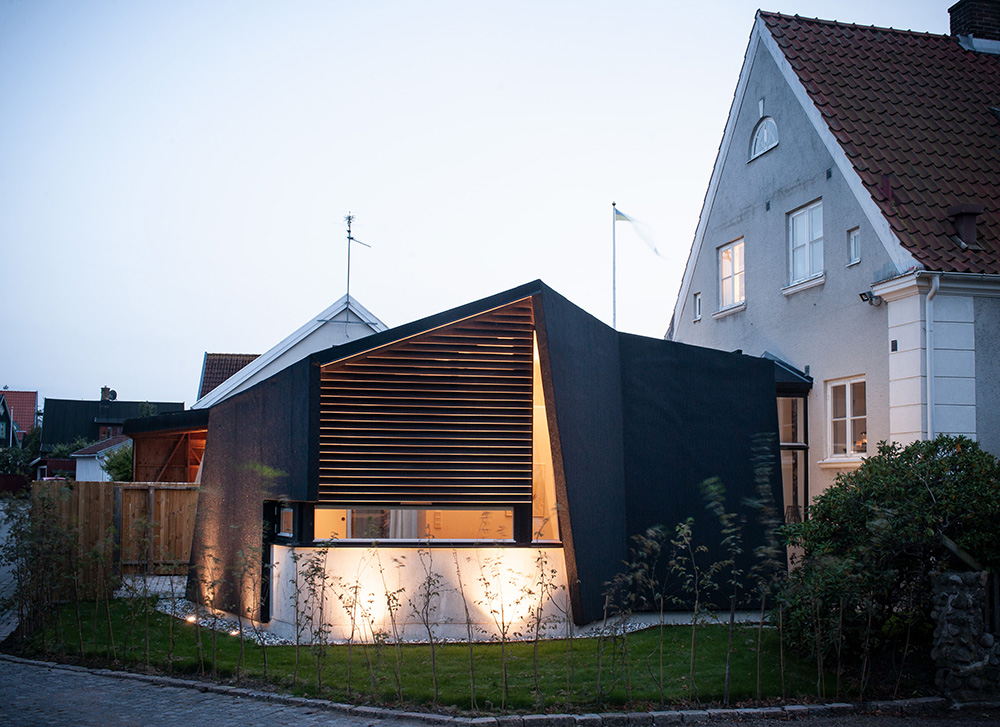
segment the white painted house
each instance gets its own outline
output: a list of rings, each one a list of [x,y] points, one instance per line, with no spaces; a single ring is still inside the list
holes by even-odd
[[[191,409],[206,409],[266,379],[311,354],[386,330],[386,326],[354,298],[345,295],[329,307],[312,318],[291,334],[262,355],[255,357],[226,380],[203,395],[192,405]],[[203,367],[202,378],[204,386],[205,371]]]
[[[103,470],[103,465],[109,456],[121,448],[131,444],[131,438],[124,435],[117,435],[71,453],[71,458],[76,461],[75,480],[82,482],[104,482],[111,481],[111,477]]]
[[[786,503],[791,517],[840,473],[856,468],[882,439],[904,443],[945,433],[967,435],[1000,455],[1000,181],[1000,1],[964,0],[951,7],[951,36],[869,27],[762,12],[757,14],[667,337],[676,341],[776,358],[805,387],[778,393]]]

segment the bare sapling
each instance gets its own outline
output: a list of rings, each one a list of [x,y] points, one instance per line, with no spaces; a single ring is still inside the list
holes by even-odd
[[[401,606],[401,599],[406,590],[402,587],[398,586],[400,570],[403,566],[403,558],[393,558],[397,576],[397,588],[390,588],[386,579],[386,570],[381,560],[378,541],[374,541],[373,545],[374,555],[384,592],[386,612],[389,617],[394,655],[393,676],[396,688],[396,695],[397,701],[402,702],[403,697],[402,686],[402,648],[397,619],[397,614]]]
[[[412,613],[420,621],[426,635],[430,652],[433,689],[433,702],[437,704],[439,697],[439,688],[436,656],[438,647],[434,631],[434,625],[436,621],[436,614],[441,596],[442,576],[434,570],[433,564],[432,535],[427,532],[425,545],[418,549],[417,553],[424,575],[419,585],[415,600],[411,598],[408,602]]]
[[[480,563],[480,580],[483,597],[482,604],[491,616],[495,629],[491,637],[495,640],[499,640],[501,648],[501,709],[505,711],[508,707],[510,694],[509,675],[509,643],[512,638],[519,638],[521,634],[513,630],[513,624],[522,603],[535,595],[533,590],[522,585],[523,580],[520,575],[506,565],[499,549],[495,554]],[[509,596],[512,591],[518,595]]]
[[[463,608],[464,621],[466,628],[468,653],[470,697],[470,710],[477,711],[474,651],[473,647],[474,639],[474,625],[464,587],[464,580],[457,550],[453,554],[455,563],[457,590],[461,600]]]
[[[742,542],[743,522],[737,513],[727,512],[725,508],[725,488],[719,478],[712,478],[702,483],[701,490],[706,502],[706,507],[720,522],[722,538],[721,544],[725,551],[727,557],[715,565],[720,569],[728,570],[729,602],[730,607],[728,623],[723,705],[728,706],[730,702],[732,649],[735,624],[735,614],[742,587],[743,571],[738,562],[743,551]]]
[[[707,549],[704,545],[695,545],[693,533],[694,518],[689,518],[676,526],[675,537],[671,541],[673,551],[671,559],[668,564],[669,569],[680,581],[681,590],[688,595],[687,599],[674,598],[681,605],[690,605],[692,612],[690,652],[688,680],[688,698],[695,704],[700,704],[696,680],[697,632],[706,610],[704,600],[708,593],[718,587],[714,579],[717,569],[717,565],[702,567],[700,561]]]
[[[548,604],[552,602],[554,593],[558,590],[557,579],[558,571],[551,566],[547,552],[544,548],[539,548],[535,561],[536,573],[535,583],[536,599],[529,613],[529,623],[532,635],[533,669],[533,686],[536,708],[543,709],[545,705],[545,696],[542,690],[539,675],[539,644],[549,626],[550,619],[546,614]]]

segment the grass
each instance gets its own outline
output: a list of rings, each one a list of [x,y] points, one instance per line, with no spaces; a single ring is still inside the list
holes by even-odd
[[[393,646],[386,644],[353,646],[350,690],[347,683],[348,649],[342,645],[327,646],[322,661],[322,689],[316,686],[316,655],[306,646],[300,647],[298,677],[294,680],[295,646],[267,646],[267,677],[264,673],[262,647],[247,641],[243,648],[244,663],[239,665],[240,639],[219,632],[213,656],[213,631],[201,628],[203,658],[199,659],[195,625],[149,609],[149,669],[181,675],[200,676],[211,676],[214,668],[219,678],[304,696],[412,708],[442,708],[486,712],[501,710],[502,680],[499,644],[480,644],[473,647],[477,703],[474,708],[470,700],[469,651],[466,644],[442,644],[437,654],[439,697],[434,703],[430,651],[428,645],[406,645],[401,648],[402,704],[396,698]],[[664,705],[660,703],[658,628],[631,633],[627,638],[627,650],[609,639],[581,638],[572,640],[571,653],[565,640],[543,641],[538,646],[538,690],[535,686],[533,644],[524,642],[509,644],[509,710],[585,712],[606,709],[654,709],[667,705],[688,704],[689,626],[667,626],[663,643]],[[80,650],[75,609],[66,605],[59,611],[60,625],[25,645],[33,654],[118,668],[145,669],[146,634],[144,609],[149,602],[139,599],[118,599],[110,605],[115,658],[109,659],[107,615],[102,606],[96,616],[93,602],[82,605],[82,654]],[[727,633],[724,625],[701,625],[698,631],[696,678],[701,703],[718,703],[722,700]],[[731,703],[747,702],[756,696],[756,628],[739,626],[734,639]],[[777,633],[767,628],[764,637],[762,696],[766,702],[782,699]],[[793,697],[815,694],[816,675],[814,662],[797,658],[786,652],[786,696]],[[169,623],[172,619],[175,643],[170,649]],[[622,652],[627,652],[627,669],[623,669]]]

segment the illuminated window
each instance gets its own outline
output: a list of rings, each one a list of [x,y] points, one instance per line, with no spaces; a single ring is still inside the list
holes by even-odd
[[[789,283],[794,284],[811,278],[820,276],[823,272],[823,224],[822,201],[811,204],[788,215],[789,265]]]
[[[764,117],[757,124],[752,135],[750,149],[749,158],[753,159],[778,145],[778,134],[776,124],[772,117]]]
[[[719,302],[720,310],[732,307],[745,302],[744,271],[744,243],[741,239],[719,248],[718,257],[719,285]]]
[[[828,383],[827,396],[827,403],[829,419],[829,442],[831,457],[857,456],[866,453],[868,443],[866,409],[866,381],[862,378],[856,378]]]
[[[284,507],[280,509],[279,516],[278,531],[277,535],[285,537],[293,537],[294,533],[294,512],[292,508]]]

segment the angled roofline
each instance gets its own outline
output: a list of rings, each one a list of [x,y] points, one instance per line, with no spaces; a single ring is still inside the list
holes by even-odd
[[[321,312],[276,345],[234,374],[194,403],[191,408],[196,409],[209,408],[230,396],[235,390],[286,352],[331,321],[337,315],[345,310],[355,315],[364,323],[377,332],[386,330],[387,326],[363,306],[355,298],[344,295],[333,304]],[[202,375],[204,375],[204,361]]]
[[[767,27],[761,12],[757,11],[733,100],[700,215],[694,238],[675,303],[668,336],[673,335],[673,322],[689,293],[695,265],[701,254],[708,219],[716,198],[724,167],[732,147],[736,121],[745,99],[746,90],[758,48],[762,45],[770,54],[786,83],[827,150],[899,273],[920,267],[918,262],[902,245],[876,203],[871,196],[842,148]]]
[[[126,435],[116,435],[75,451],[70,454],[70,458],[79,458],[91,456],[97,456],[107,451],[117,449],[129,443],[131,438]]]
[[[311,360],[322,365],[336,362],[389,345],[503,306],[546,291],[552,291],[540,280],[536,280],[499,293],[414,321],[353,341],[329,348],[312,354]]]

